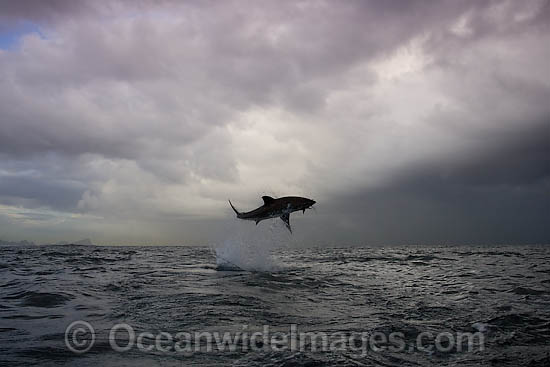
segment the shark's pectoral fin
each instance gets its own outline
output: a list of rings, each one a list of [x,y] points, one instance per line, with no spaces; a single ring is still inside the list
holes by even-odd
[[[289,219],[290,214],[289,213],[285,213],[287,214],[284,214],[280,217],[283,221],[290,232],[292,233],[292,231],[289,220],[290,218]]]
[[[259,225],[257,224],[261,221],[259,220],[255,220],[256,225]]]

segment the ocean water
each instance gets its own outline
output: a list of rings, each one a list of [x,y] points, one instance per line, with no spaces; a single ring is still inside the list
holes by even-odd
[[[0,247],[0,366],[176,366],[199,365],[224,366],[315,366],[319,365],[380,366],[550,366],[550,246],[421,246],[366,248],[321,248],[299,249],[268,245],[249,239],[233,239],[215,247],[143,247],[61,246]],[[225,333],[232,345],[216,344]],[[86,330],[82,322],[88,323],[95,331]],[[66,328],[76,321],[74,330]]]

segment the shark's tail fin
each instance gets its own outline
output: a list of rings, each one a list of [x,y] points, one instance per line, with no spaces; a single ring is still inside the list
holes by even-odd
[[[237,216],[238,216],[242,213],[239,213],[233,205],[230,200],[228,200],[231,207],[233,209]]]

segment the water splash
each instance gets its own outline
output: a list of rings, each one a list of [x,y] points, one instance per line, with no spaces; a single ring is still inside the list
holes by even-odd
[[[277,271],[281,269],[272,255],[273,250],[287,247],[291,240],[291,235],[284,225],[282,221],[278,219],[269,220],[255,226],[249,222],[245,222],[239,221],[232,232],[229,233],[225,239],[214,247],[217,264],[219,269],[228,270],[241,270],[271,272]]]

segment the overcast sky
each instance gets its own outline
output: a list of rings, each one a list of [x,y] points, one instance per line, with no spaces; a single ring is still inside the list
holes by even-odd
[[[226,200],[230,198],[241,211],[261,206],[260,196],[302,195],[317,200],[316,210],[291,215],[295,242],[306,244],[513,243],[550,243],[550,1],[115,1],[0,1],[0,239],[45,242],[90,238],[99,244],[206,244],[218,241],[228,232],[254,223],[238,223]]]

